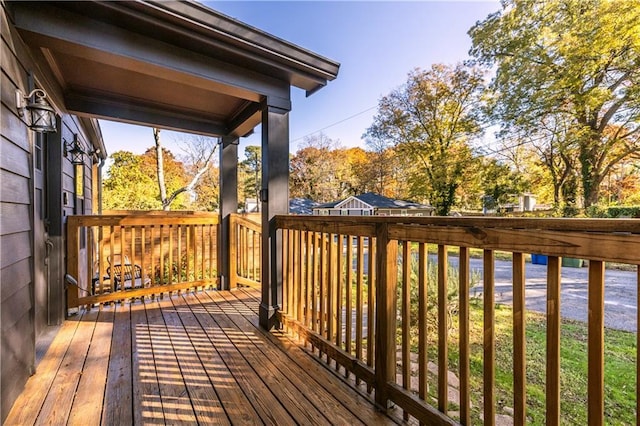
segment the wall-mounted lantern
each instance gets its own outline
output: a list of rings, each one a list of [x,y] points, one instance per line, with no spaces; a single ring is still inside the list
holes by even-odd
[[[42,89],[35,89],[25,96],[20,90],[16,90],[16,105],[18,112],[21,117],[27,116],[28,125],[31,130],[43,133],[56,132],[56,115],[55,111],[46,100],[47,96],[46,92]]]
[[[63,153],[66,158],[69,154],[71,156],[70,160],[74,167],[75,183],[75,196],[81,198],[84,196],[84,157],[85,153],[78,139],[78,135],[74,133],[73,136],[73,140],[69,142],[65,141],[63,143]],[[78,209],[75,214],[82,214],[82,209]]]
[[[80,165],[84,164],[84,157],[85,153],[82,148],[78,139],[78,135],[74,133],[74,137],[73,141],[64,143],[64,155],[66,158],[68,154],[71,154],[71,163],[75,165],[81,164]]]

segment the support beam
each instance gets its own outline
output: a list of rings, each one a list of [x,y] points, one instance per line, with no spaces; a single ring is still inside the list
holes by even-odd
[[[261,191],[262,219],[262,266],[261,270],[262,298],[259,313],[260,326],[268,330],[276,325],[276,313],[281,305],[282,297],[282,231],[276,231],[274,226],[273,219],[275,215],[288,213],[289,196],[288,191],[289,167],[289,120],[288,109],[283,109],[272,106],[265,102],[262,112],[262,187]]]
[[[224,290],[228,290],[230,286],[230,280],[231,274],[236,272],[230,270],[231,260],[229,255],[231,251],[230,230],[230,214],[237,212],[238,205],[237,190],[238,138],[231,136],[222,137],[222,143],[220,149],[220,166],[219,170],[221,226],[220,231],[220,250],[218,258],[220,262],[220,278],[219,287]]]

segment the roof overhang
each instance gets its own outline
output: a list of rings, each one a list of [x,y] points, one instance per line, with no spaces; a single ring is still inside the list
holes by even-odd
[[[17,29],[34,54],[36,60],[54,76],[57,91],[64,100],[63,109],[74,114],[217,136],[244,136],[260,123],[262,107],[265,103],[289,111],[291,86],[303,89],[309,95],[336,78],[339,68],[338,63],[247,25],[195,2],[155,1],[63,1],[59,2],[11,2],[9,9]]]

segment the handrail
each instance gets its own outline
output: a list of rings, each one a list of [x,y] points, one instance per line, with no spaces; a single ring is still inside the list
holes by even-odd
[[[516,424],[525,424],[527,402],[525,331],[525,253],[539,253],[548,256],[547,279],[546,419],[552,424],[560,424],[560,347],[561,257],[589,258],[588,281],[588,424],[600,425],[604,423],[604,262],[615,262],[640,265],[640,220],[457,218],[276,216],[274,225],[283,232],[283,305],[279,317],[284,325],[358,382],[363,381],[375,392],[376,403],[385,409],[391,401],[402,409],[406,419],[413,418],[426,424],[456,424],[449,411],[448,381],[451,314],[456,316],[458,323],[460,394],[459,420],[463,425],[471,423],[470,365],[469,266],[470,248],[482,249],[483,317],[483,386],[482,405],[485,424],[494,424],[496,412],[495,375],[496,344],[495,279],[495,251],[511,252],[513,292],[513,416]],[[438,357],[436,406],[431,405],[427,387],[430,380],[426,350],[430,324],[436,322]],[[455,309],[448,306],[449,270],[457,275],[456,287],[460,297]],[[437,261],[437,282],[434,290],[427,290],[429,256]],[[459,253],[457,269],[452,270],[447,255],[449,246],[458,247]],[[418,363],[418,384],[414,385],[411,380],[413,363]],[[429,300],[437,300],[437,314],[432,314],[427,308]],[[429,246],[437,246],[436,254],[429,254]],[[411,350],[412,345],[422,348],[417,354]]]
[[[217,241],[219,218],[217,214],[174,212],[153,213],[155,214],[123,214],[80,216],[70,216],[67,221],[67,273],[77,279],[78,285],[68,287],[68,308],[148,295],[158,294],[196,287],[207,287],[217,285],[218,258],[217,253]],[[126,259],[125,264],[117,263],[114,259]]]

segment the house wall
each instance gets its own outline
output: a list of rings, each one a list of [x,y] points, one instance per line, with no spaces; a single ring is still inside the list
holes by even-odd
[[[4,2],[0,2],[1,49],[0,104],[0,317],[1,339],[0,362],[0,419],[4,421],[15,399],[22,390],[26,381],[35,370],[35,350],[37,339],[49,325],[60,324],[64,319],[64,232],[65,216],[76,213],[88,213],[92,211],[91,158],[85,157],[84,197],[76,201],[73,165],[63,155],[63,142],[73,140],[73,134],[77,133],[87,152],[90,145],[80,120],[64,113],[59,120],[57,133],[46,135],[40,140],[27,126],[16,110],[15,89],[28,93],[30,71],[37,87],[56,80],[46,70],[46,64],[38,64],[13,27]],[[40,203],[34,201],[40,193],[37,187],[39,179],[34,154],[41,148],[48,190]],[[54,98],[56,91],[47,89],[55,105],[62,105],[62,100]],[[45,287],[35,285],[44,282]]]

